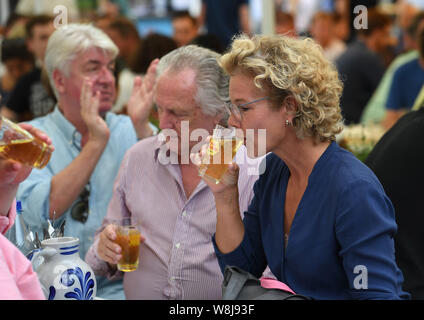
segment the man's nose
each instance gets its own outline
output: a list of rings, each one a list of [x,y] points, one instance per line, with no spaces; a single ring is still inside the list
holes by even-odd
[[[111,70],[106,67],[105,67],[103,68],[102,68],[98,75],[98,80],[100,83],[107,84],[114,84],[115,82],[115,76]]]
[[[174,129],[174,123],[173,119],[171,115],[165,111],[161,112],[159,112],[159,127],[161,130],[168,129]]]

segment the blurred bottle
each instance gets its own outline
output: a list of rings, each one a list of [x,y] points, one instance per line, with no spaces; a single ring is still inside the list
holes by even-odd
[[[16,208],[17,214],[14,225],[10,228],[6,234],[6,237],[26,256],[32,251],[37,248],[34,235],[30,230],[23,218],[23,213],[21,201],[17,201]]]

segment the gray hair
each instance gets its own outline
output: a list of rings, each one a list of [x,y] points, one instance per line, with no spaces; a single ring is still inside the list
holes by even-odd
[[[57,98],[59,98],[53,79],[53,73],[56,69],[62,72],[67,77],[70,75],[70,66],[76,55],[92,48],[100,48],[114,59],[118,55],[119,50],[112,40],[101,30],[89,24],[68,24],[57,29],[50,37],[48,41],[45,58],[45,66],[49,80]]]
[[[223,69],[219,66],[218,61],[221,55],[211,50],[195,45],[187,45],[174,50],[161,58],[157,68],[157,79],[166,71],[177,72],[188,68],[196,71],[196,81],[197,87],[196,94],[194,98],[204,114],[212,116],[222,115],[222,121],[225,122],[229,118],[225,109],[225,102],[229,101],[229,94],[228,90],[229,82],[229,76],[224,73]]]

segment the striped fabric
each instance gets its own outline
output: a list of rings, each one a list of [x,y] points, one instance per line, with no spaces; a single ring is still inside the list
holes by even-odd
[[[201,180],[188,200],[185,195],[180,168],[177,164],[162,164],[160,160],[160,146],[157,136],[141,141],[128,151],[123,161],[114,186],[114,192],[103,227],[113,220],[125,215],[135,217],[141,222],[141,230],[146,239],[140,248],[140,262],[138,270],[124,274],[124,288],[127,299],[221,299],[221,285],[223,278],[216,259],[211,240],[216,228],[216,213],[213,195],[205,183]],[[259,176],[251,174],[252,168],[258,168],[259,160],[250,160],[240,165],[239,189],[241,213],[245,211],[253,196],[253,185]],[[98,234],[93,247],[89,250],[86,259],[97,274],[109,272],[107,266],[96,255],[98,239]],[[242,146],[236,158],[243,160],[246,150]]]

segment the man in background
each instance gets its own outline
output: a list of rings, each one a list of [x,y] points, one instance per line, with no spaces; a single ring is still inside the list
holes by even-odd
[[[358,34],[357,39],[352,42],[341,56],[335,62],[344,86],[340,102],[343,116],[346,124],[354,124],[359,123],[363,110],[377,87],[385,70],[385,66],[382,58],[380,55],[387,47],[391,40],[390,32],[391,30],[391,20],[389,16],[375,9],[370,9],[368,12],[368,28],[356,30]]]
[[[219,38],[222,44],[225,49],[230,46],[233,36],[241,32],[250,35],[251,33],[249,13],[249,0],[228,0],[224,1],[208,0],[202,0],[202,8],[199,20],[199,26],[205,26],[208,34],[213,34]]]
[[[1,108],[1,114],[10,119],[18,122],[30,120],[48,114],[53,108],[56,100],[49,93],[42,81],[42,69],[44,65],[44,59],[48,40],[50,36],[55,30],[52,17],[44,15],[32,17],[27,23],[26,28],[27,44],[29,51],[33,53],[35,60],[35,66],[33,70],[25,75],[19,80],[14,89],[10,94],[7,104]]]
[[[194,39],[195,39],[198,34],[198,29],[197,20],[193,17],[192,17],[188,11],[178,11],[173,14],[172,18],[173,34],[173,40],[177,43],[178,47],[189,44]]]

